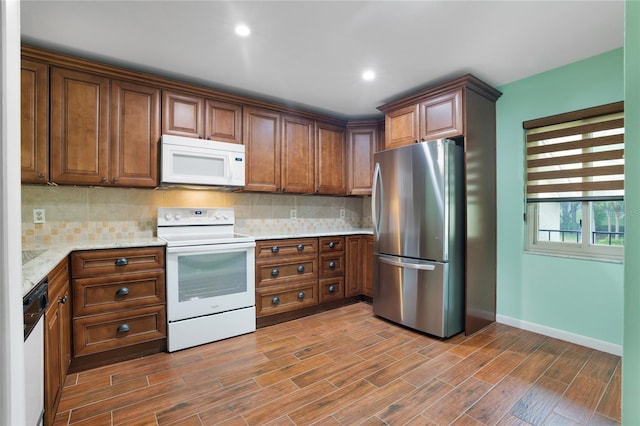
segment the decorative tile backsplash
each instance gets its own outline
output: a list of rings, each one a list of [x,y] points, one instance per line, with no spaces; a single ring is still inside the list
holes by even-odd
[[[147,238],[156,235],[157,207],[233,207],[236,215],[236,228],[238,232],[253,235],[292,235],[304,233],[342,231],[371,227],[371,197],[339,197],[281,194],[241,193],[199,190],[165,188],[154,190],[137,189],[22,185],[22,247],[36,247],[43,244],[54,244],[58,242],[88,242],[121,238]],[[45,209],[46,222],[42,224],[33,224],[33,208]],[[297,220],[290,219],[290,211],[294,207],[297,212]],[[345,208],[345,219],[339,217],[341,208]]]

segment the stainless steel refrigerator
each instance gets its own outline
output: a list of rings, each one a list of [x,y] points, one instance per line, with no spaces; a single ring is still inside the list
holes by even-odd
[[[465,236],[463,147],[451,140],[443,139],[419,143],[376,153],[372,195],[372,216],[374,231],[374,286],[373,309],[374,314],[403,325],[438,337],[449,337],[463,330],[464,322]]]

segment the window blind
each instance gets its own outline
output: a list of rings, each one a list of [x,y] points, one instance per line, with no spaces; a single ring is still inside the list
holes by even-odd
[[[527,202],[595,200],[622,200],[624,195],[624,134],[623,101],[613,104],[526,122],[522,124],[526,131],[526,185]]]

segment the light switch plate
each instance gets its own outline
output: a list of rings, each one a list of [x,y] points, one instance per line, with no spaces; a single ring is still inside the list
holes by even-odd
[[[291,208],[290,211],[290,219],[294,220],[297,219],[297,210],[295,208]]]
[[[346,208],[340,208],[339,215],[340,213],[340,218],[343,219],[344,219],[346,214],[345,209]]]
[[[41,223],[45,223],[46,220],[45,215],[45,209],[33,209],[33,223],[37,224]]]

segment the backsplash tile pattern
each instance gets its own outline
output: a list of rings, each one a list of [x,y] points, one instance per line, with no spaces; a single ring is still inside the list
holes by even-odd
[[[22,185],[22,242],[24,248],[34,248],[44,244],[54,244],[58,242],[89,242],[123,238],[147,238],[155,235],[158,207],[234,207],[237,232],[253,235],[291,235],[306,233],[344,231],[371,227],[371,206],[370,197],[339,197],[281,194],[240,193],[193,189],[163,188],[154,190],[140,189],[58,186]],[[45,208],[47,222],[43,224],[32,224],[33,208]],[[297,220],[290,220],[290,208],[297,208]],[[341,207],[345,209],[345,219],[338,218]]]

